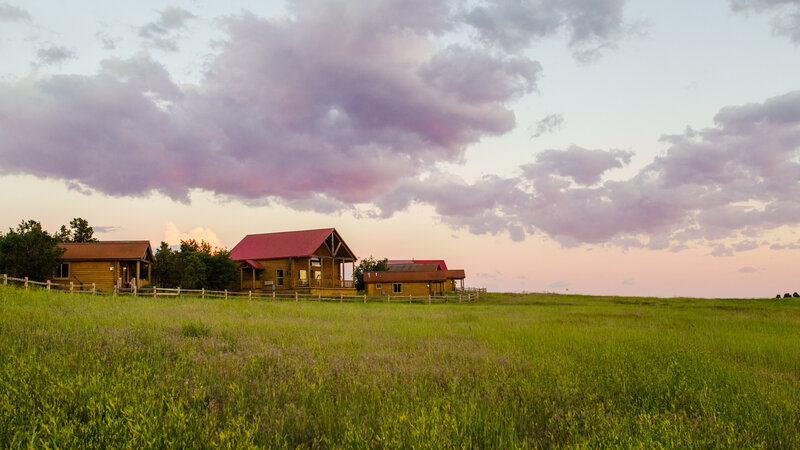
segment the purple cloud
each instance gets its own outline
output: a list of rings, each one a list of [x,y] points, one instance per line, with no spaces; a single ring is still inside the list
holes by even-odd
[[[138,35],[146,41],[149,46],[168,51],[178,51],[178,46],[177,42],[179,37],[177,33],[186,27],[187,22],[196,16],[189,11],[179,7],[170,7],[160,12],[160,16],[158,20],[147,24],[138,29]],[[104,44],[107,49],[109,44],[113,46],[113,42],[109,38],[104,40]]]
[[[159,63],[145,52],[129,59],[107,59],[96,76],[59,75],[15,84],[0,84],[0,127],[9,138],[0,143],[0,155],[15,159],[0,170],[7,173],[26,173],[63,179],[75,185],[115,195],[146,195],[154,190],[184,202],[190,189],[204,189],[226,196],[263,201],[275,198],[297,208],[348,208],[352,203],[368,202],[440,161],[459,161],[466,147],[487,136],[502,135],[515,127],[515,116],[506,104],[535,89],[542,68],[534,61],[477,47],[438,46],[438,36],[455,26],[446,1],[371,2],[369,9],[354,0],[348,8],[292,3],[292,18],[263,19],[248,14],[223,20],[228,34],[199,86],[179,87]],[[182,28],[191,13],[174,9],[163,10],[160,20],[139,30],[144,38],[157,38]]]
[[[605,172],[611,169],[620,168],[629,163],[633,153],[617,150],[609,151],[585,149],[577,146],[573,146],[566,150],[547,150],[536,155],[536,163],[522,166],[522,170],[528,178],[534,179],[553,174],[571,178],[578,184],[591,185],[598,183]]]
[[[753,236],[786,225],[800,224],[800,90],[769,99],[762,103],[723,108],[715,117],[716,127],[664,137],[668,150],[629,179],[623,181],[601,180],[605,171],[625,164],[631,154],[615,151],[589,150],[573,147],[566,150],[550,150],[540,153],[534,163],[521,166],[522,176],[508,178],[488,177],[471,184],[443,177],[405,182],[394,191],[376,200],[375,204],[387,215],[414,202],[432,204],[445,223],[477,233],[510,233],[516,241],[539,230],[567,245],[607,242],[625,247],[637,247],[683,249],[688,241],[712,245],[712,254],[721,256],[756,248],[759,244],[752,238],[740,241],[731,247],[718,241],[743,236]],[[649,236],[649,242],[641,241],[641,236]]]
[[[466,12],[465,21],[476,29],[479,36],[483,41],[509,51],[515,51],[527,47],[533,42],[564,31],[568,36],[569,44],[578,60],[586,60],[594,58],[605,48],[612,48],[617,40],[631,31],[631,27],[623,21],[624,0],[575,0],[571,1],[551,0],[522,1],[514,0],[493,0]]]
[[[72,50],[62,46],[51,46],[46,48],[42,48],[37,51],[37,55],[39,63],[45,65],[59,65],[68,60],[76,58],[76,53]]]
[[[0,2],[0,21],[5,21],[12,22],[17,21],[30,22],[31,18],[30,14],[25,10],[19,7],[12,5],[7,2]]]
[[[795,0],[730,0],[731,9],[736,12],[754,12],[759,13],[770,12],[774,13],[772,24],[774,33],[787,36],[790,40],[796,44],[800,44],[800,4]]]
[[[540,137],[543,135],[554,131],[560,129],[564,122],[564,117],[560,114],[550,114],[545,117],[536,123],[535,132],[531,137],[531,139]]]

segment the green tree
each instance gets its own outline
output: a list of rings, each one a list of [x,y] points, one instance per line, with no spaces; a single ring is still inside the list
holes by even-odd
[[[359,291],[363,291],[365,288],[363,277],[364,272],[379,271],[388,271],[388,259],[376,260],[371,256],[366,259],[362,259],[356,267],[354,271],[355,288]]]
[[[224,249],[218,249],[206,260],[206,272],[207,288],[214,290],[221,290],[235,286],[238,279],[238,272],[237,263],[230,258],[230,252]]]
[[[90,242],[98,242],[98,240],[93,237],[93,227],[91,227],[86,219],[78,217],[79,218],[73,218],[69,223],[69,228],[63,225],[61,226],[59,231],[54,235],[61,242],[73,242],[77,243]]]
[[[176,287],[180,284],[178,279],[179,275],[178,264],[176,252],[171,249],[167,243],[162,241],[159,248],[155,251],[153,265],[151,274],[153,283],[162,287]]]
[[[187,240],[189,241],[181,241],[180,250],[174,251],[166,243],[162,242],[154,257],[153,274],[153,281],[158,285],[164,287],[181,287],[187,289],[195,289],[204,288],[212,290],[221,290],[231,287],[236,281],[238,276],[236,263],[230,259],[230,252],[224,249],[212,248],[210,244],[203,241]]]
[[[4,235],[0,234],[0,273],[5,273],[13,277],[21,278],[26,276],[33,280],[43,281],[52,276],[56,267],[61,263],[61,259],[64,249],[58,247],[59,240],[44,230],[39,222],[32,220],[20,222],[16,230],[10,228],[8,233]]]

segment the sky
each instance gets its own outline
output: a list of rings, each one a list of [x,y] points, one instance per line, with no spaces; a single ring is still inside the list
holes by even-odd
[[[466,285],[499,291],[661,296],[768,297],[800,288],[800,0],[726,0],[655,2],[643,0],[348,0],[115,2],[110,1],[0,0],[0,228],[5,229],[32,218],[53,232],[74,217],[86,218],[102,240],[148,239],[155,245],[199,238],[230,250],[245,234],[335,227],[358,257],[440,259],[467,272]]]

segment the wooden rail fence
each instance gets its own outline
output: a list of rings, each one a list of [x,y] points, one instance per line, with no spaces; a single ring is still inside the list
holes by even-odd
[[[135,287],[123,288],[116,286],[80,285],[73,282],[68,283],[38,282],[23,278],[15,278],[2,274],[2,285],[14,285],[21,286],[26,289],[60,290],[71,294],[112,295],[125,295],[155,297],[182,297],[217,298],[222,299],[246,297],[251,300],[300,301],[354,302],[417,303],[471,303],[479,300],[481,291],[458,291],[448,295],[409,296],[384,296],[348,295],[340,294],[336,295],[302,294],[296,292],[278,293],[274,291],[270,293],[257,293],[252,291],[242,292],[224,290],[220,291],[201,289],[163,288],[154,287],[140,288]]]

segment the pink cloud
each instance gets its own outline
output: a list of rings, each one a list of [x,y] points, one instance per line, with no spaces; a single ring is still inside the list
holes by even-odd
[[[446,223],[478,233],[507,232],[516,240],[540,230],[566,245],[607,242],[625,247],[638,247],[683,249],[686,242],[710,243],[714,255],[721,256],[757,248],[755,239],[741,241],[731,247],[715,241],[744,236],[756,236],[762,232],[800,223],[800,90],[769,99],[762,103],[722,108],[715,118],[716,127],[663,138],[668,147],[665,153],[628,180],[601,182],[604,173],[627,162],[631,154],[615,151],[589,150],[573,147],[566,150],[549,150],[538,155],[535,162],[521,166],[522,176],[505,178],[490,176],[471,184],[441,177],[414,183],[409,181],[375,201],[385,216],[414,202],[431,204]],[[647,235],[650,241],[646,243],[639,237]]]

